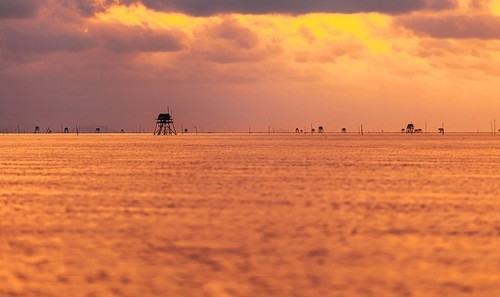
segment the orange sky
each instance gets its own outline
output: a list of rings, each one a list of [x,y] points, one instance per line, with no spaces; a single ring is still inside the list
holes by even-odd
[[[370,131],[396,131],[411,121],[422,128],[426,120],[431,131],[445,122],[448,129],[458,131],[490,131],[490,121],[500,117],[500,0],[467,0],[367,1],[319,0],[314,2],[295,0],[244,1],[240,0],[93,0],[2,0],[0,7],[0,129],[13,128],[19,125],[30,131],[35,124],[42,126],[105,125],[132,131],[141,125],[151,130],[155,116],[169,105],[179,126],[219,131],[267,130],[268,125],[280,131],[322,125],[329,131],[339,131],[343,126],[353,131],[361,123]]]

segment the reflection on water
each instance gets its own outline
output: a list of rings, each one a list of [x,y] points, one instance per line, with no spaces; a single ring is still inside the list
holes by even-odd
[[[209,135],[166,137],[142,135],[0,135],[0,296],[347,296],[500,296],[500,137],[487,136],[365,135]]]

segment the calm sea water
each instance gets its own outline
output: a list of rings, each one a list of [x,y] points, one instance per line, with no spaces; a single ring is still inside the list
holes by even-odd
[[[0,296],[346,296],[480,296],[489,297],[500,296],[500,136],[451,135],[208,135],[165,137],[146,135],[104,135],[0,135]]]

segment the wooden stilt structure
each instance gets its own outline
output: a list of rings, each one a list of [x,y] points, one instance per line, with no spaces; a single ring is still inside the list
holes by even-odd
[[[406,133],[414,133],[415,127],[414,129],[414,124],[410,123],[411,124],[408,124],[406,129]]]
[[[164,114],[159,114],[156,120],[156,125],[154,133],[154,135],[177,135],[172,116],[168,113],[162,113]]]

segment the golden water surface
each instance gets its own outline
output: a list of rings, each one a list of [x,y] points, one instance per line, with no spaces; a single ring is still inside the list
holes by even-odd
[[[500,137],[471,135],[250,135],[185,135],[160,137],[149,135],[0,135],[0,296],[275,296],[396,296],[409,297],[478,296],[491,297],[500,296]]]

